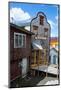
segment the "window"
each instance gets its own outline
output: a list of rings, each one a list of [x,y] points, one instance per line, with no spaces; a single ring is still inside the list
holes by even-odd
[[[14,48],[16,48],[25,47],[26,35],[25,34],[15,33],[14,34]]]
[[[33,30],[38,30],[38,26],[33,25]]]
[[[48,28],[44,28],[45,36],[48,36]]]
[[[53,64],[56,64],[56,55],[54,55],[53,58]]]
[[[33,25],[33,31],[37,37],[38,31],[38,26]]]
[[[40,25],[43,25],[44,19],[44,18],[41,14],[40,16]]]
[[[18,35],[15,35],[15,45],[18,46]]]

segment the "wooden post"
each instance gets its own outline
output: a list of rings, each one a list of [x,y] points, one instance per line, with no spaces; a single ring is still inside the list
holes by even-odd
[[[45,48],[44,50],[44,65],[45,63]]]
[[[34,64],[36,64],[36,50],[34,50]],[[35,77],[35,70],[33,70],[33,74]]]
[[[46,71],[46,78],[48,74],[47,73]]]
[[[46,64],[46,49],[44,49],[44,64]]]
[[[35,69],[33,72],[33,76],[35,76]]]
[[[36,64],[36,50],[34,50],[34,64]]]
[[[44,63],[48,66],[48,61],[47,61],[47,58],[46,58],[47,56],[46,56],[46,49],[44,49],[45,56],[44,57],[45,57],[45,62]],[[46,71],[46,78],[48,75],[47,71]],[[48,69],[47,70],[48,70]]]
[[[38,58],[38,69],[39,69],[40,61],[40,51],[39,49]],[[39,70],[38,71],[38,77],[39,75]]]
[[[39,55],[38,60],[38,64],[40,64],[40,49],[39,51]]]

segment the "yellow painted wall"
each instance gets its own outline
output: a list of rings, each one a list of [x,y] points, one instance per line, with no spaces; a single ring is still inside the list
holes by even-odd
[[[58,45],[58,41],[51,41],[50,44],[50,46],[54,47]]]

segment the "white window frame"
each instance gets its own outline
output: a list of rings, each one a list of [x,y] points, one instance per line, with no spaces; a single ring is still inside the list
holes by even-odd
[[[21,33],[18,33],[14,32],[14,48],[25,48],[26,47],[26,35]],[[19,42],[19,35],[21,35],[22,37],[22,43],[20,47],[20,45],[16,46],[15,43],[15,35],[18,35],[18,44]],[[25,37],[25,47],[23,47],[23,37],[24,35]]]

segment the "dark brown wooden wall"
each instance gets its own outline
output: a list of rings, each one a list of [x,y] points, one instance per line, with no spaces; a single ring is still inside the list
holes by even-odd
[[[11,60],[15,60],[20,59],[24,57],[29,57],[31,52],[31,35],[27,34],[26,35],[26,48],[14,48],[14,32],[22,33],[22,32],[14,28],[11,28],[10,31],[10,58]]]
[[[26,34],[26,44],[26,48],[14,48],[14,32],[23,33],[24,34],[26,33],[21,32],[21,30],[19,30],[13,27],[10,27],[10,76],[11,80],[16,78],[17,76],[21,75],[21,69],[19,69],[18,64],[18,63],[21,59],[25,57],[29,58],[29,57],[31,54],[31,35],[30,34]]]
[[[18,61],[14,61],[13,63],[13,60],[10,64],[10,80],[12,80],[16,78],[20,75],[21,75],[21,68],[18,67]]]

